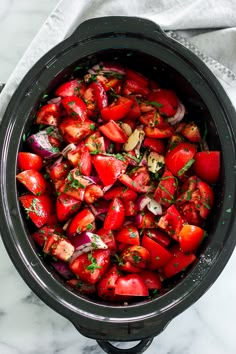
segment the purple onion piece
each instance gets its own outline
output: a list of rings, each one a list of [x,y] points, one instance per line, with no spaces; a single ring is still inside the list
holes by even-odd
[[[180,101],[176,112],[174,116],[169,118],[168,117],[168,122],[172,125],[174,125],[181,121],[184,117],[186,110],[184,105],[183,105]]]
[[[109,202],[105,200],[101,199],[94,204],[90,204],[90,207],[92,212],[96,217],[101,214],[106,213],[107,213],[109,206]]]
[[[48,135],[47,129],[46,129],[34,134],[32,134],[27,140],[27,142],[30,147],[31,151],[32,151],[40,156],[45,159],[49,159],[54,158],[60,155],[60,153],[59,149],[52,146],[49,140]],[[51,127],[50,128],[50,135],[57,138],[61,141],[62,139],[57,128]]]
[[[56,97],[52,99],[51,99],[46,103],[50,104],[59,104],[61,101],[61,97]]]
[[[68,265],[69,264],[62,261],[58,260],[59,261],[52,261],[51,263],[52,265],[59,274],[66,279],[70,279],[74,277],[74,276],[70,269]]]
[[[144,209],[148,204],[149,202],[150,204],[151,198],[147,197],[149,196],[143,195],[145,196],[141,196],[137,199],[136,204],[138,208],[139,211],[145,210]]]
[[[139,166],[147,166],[148,165],[147,158],[147,152],[146,150],[139,164]]]
[[[99,235],[86,231],[74,237],[71,241],[75,248],[75,251],[70,260],[71,263],[75,259],[80,255],[84,253],[87,253],[93,250],[98,249],[106,249],[108,248],[106,244],[104,243]]]
[[[68,153],[72,151],[76,150],[77,146],[75,144],[71,143],[72,144],[68,144],[62,151],[61,153],[66,159],[67,157]]]
[[[91,74],[98,74],[96,75],[103,74],[110,74],[110,75],[114,74],[125,75],[125,70],[123,66],[119,64],[110,63],[106,62],[101,62],[95,65],[87,71]]]

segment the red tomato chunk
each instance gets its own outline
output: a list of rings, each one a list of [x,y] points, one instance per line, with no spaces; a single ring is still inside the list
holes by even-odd
[[[65,280],[65,286],[74,288],[77,293],[117,303],[141,300],[146,297],[161,296],[169,279],[185,272],[186,268],[196,263],[201,245],[207,235],[204,225],[214,205],[214,191],[211,184],[217,183],[220,175],[220,151],[208,151],[203,143],[206,135],[195,121],[188,120],[185,110],[176,93],[170,88],[161,88],[160,84],[131,69],[118,64],[101,62],[84,75],[79,77],[75,75],[54,90],[54,94],[48,102],[43,101],[36,113],[35,124],[37,132],[28,137],[23,150],[18,153],[18,171],[16,176],[20,203],[33,230],[31,237],[45,257]]]

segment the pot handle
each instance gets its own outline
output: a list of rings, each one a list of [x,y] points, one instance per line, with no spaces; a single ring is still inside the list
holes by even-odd
[[[102,35],[110,33],[112,37],[120,34],[132,33],[138,36],[144,36],[151,37],[156,40],[164,36],[168,38],[164,31],[161,28],[161,27],[152,21],[145,19],[137,17],[121,16],[108,16],[106,17],[102,17],[90,19],[83,22],[76,28],[71,36],[72,38],[76,37],[77,41],[85,40],[92,37],[98,37]]]
[[[100,340],[97,340],[98,345],[103,349],[105,353],[112,354],[122,354],[120,353],[127,354],[139,354],[144,353],[151,344],[153,340],[152,336],[151,338],[142,339],[138,344],[131,348],[127,349],[121,349],[114,346],[109,342]]]

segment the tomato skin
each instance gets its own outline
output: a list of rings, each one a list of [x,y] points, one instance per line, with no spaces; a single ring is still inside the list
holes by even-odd
[[[139,119],[141,123],[148,127],[155,128],[153,127],[162,128],[162,127],[165,128],[166,126],[166,122],[163,117],[158,114],[154,109],[153,111],[151,111],[147,112],[142,115],[141,115]]]
[[[220,171],[220,151],[203,151],[201,152],[197,152],[194,157],[195,161],[193,165],[193,167],[194,171],[199,178],[208,183],[216,183],[219,177]]]
[[[115,238],[114,233],[112,230],[107,230],[104,228],[102,228],[98,230],[97,229],[96,234],[100,236],[103,242],[107,245],[109,250],[113,253],[117,251],[117,247]]]
[[[211,187],[206,183],[202,181],[199,181],[197,185],[200,195],[200,204],[199,210],[200,216],[204,219],[206,219],[208,215],[209,214],[214,202],[214,193]],[[196,207],[197,209],[199,204],[196,200]]]
[[[150,138],[155,138],[162,139],[169,138],[174,134],[174,130],[170,125],[166,125],[168,126],[160,128],[154,127],[155,128],[146,126],[145,125],[144,129],[146,136]]]
[[[91,224],[95,221],[95,218],[91,211],[88,209],[83,209],[76,214],[71,221],[67,229],[67,233],[68,237],[73,237],[80,233],[87,230],[87,226]]]
[[[113,300],[113,301],[117,300],[121,300],[119,296],[115,295],[115,286],[117,281],[120,277],[121,275],[116,265],[113,265],[99,282],[97,285],[98,296],[103,299],[106,300]]]
[[[184,169],[184,168],[190,161],[194,162],[193,158],[194,158],[197,148],[193,145],[192,144],[183,142],[184,143],[180,143],[175,147],[171,150],[168,151],[165,157],[165,161],[167,169],[174,175],[178,177],[182,176],[187,169],[188,168]]]
[[[102,197],[103,197],[104,194],[102,189],[99,185],[95,184],[90,184],[92,185],[87,186],[85,190],[85,193],[84,198],[85,202],[89,204],[93,204],[96,200]]]
[[[69,240],[66,239],[54,234],[49,236],[44,245],[43,252],[50,255],[55,257],[60,260],[66,262],[70,259],[74,252],[74,247]]]
[[[64,161],[64,162],[55,163],[50,170],[50,174],[49,172],[50,177],[53,181],[63,179],[67,176],[70,170],[70,165],[68,161]]]
[[[144,247],[139,245],[133,245],[125,249],[121,255],[121,258],[124,263],[129,262],[135,267],[143,269],[145,269],[150,261],[150,254],[148,250]],[[120,268],[122,269],[122,265]]]
[[[125,216],[125,211],[124,206],[120,198],[114,198],[110,205],[104,221],[104,228],[108,230],[116,230],[118,229],[123,225]]]
[[[199,226],[201,226],[203,223],[203,218],[201,218],[201,217],[198,210],[196,208],[195,204],[192,202],[187,202],[180,206],[180,212],[186,222],[192,225]]]
[[[140,85],[144,87],[147,87],[149,82],[148,83],[148,79],[143,75],[138,72],[135,71],[128,68],[126,68],[126,77],[129,81],[130,80],[137,82]]]
[[[93,284],[97,283],[106,272],[109,267],[110,263],[110,250],[96,250],[91,252],[82,254],[75,259],[70,265],[70,268],[74,274],[80,278],[81,280],[87,282],[85,283]],[[92,264],[95,264],[95,267],[92,267]]]
[[[164,266],[171,259],[171,255],[169,251],[164,247],[146,235],[144,235],[141,242],[142,246],[148,250],[150,254],[150,263],[148,267],[149,269],[154,270]]]
[[[133,201],[137,199],[137,193],[130,189],[125,187],[115,187],[111,189],[104,194],[104,199],[107,200],[114,199],[112,198],[118,197],[125,201]]]
[[[35,170],[26,170],[21,172],[16,176],[16,177],[18,181],[22,183],[29,191],[35,195],[39,196],[44,194],[46,191],[47,185],[45,180],[42,174],[39,172]]]
[[[87,107],[83,100],[80,97],[76,96],[70,96],[62,99],[61,102],[67,113],[70,116],[75,120],[82,122],[86,120],[87,118]]]
[[[166,214],[165,214],[159,219],[158,223],[158,227],[159,227],[165,231],[173,238],[177,241],[178,241],[178,237],[177,237],[184,223],[184,221],[178,211],[174,205],[172,205],[167,209]]]
[[[79,200],[69,196],[63,193],[60,193],[60,195],[58,195],[56,203],[56,213],[59,221],[62,222],[66,221],[67,220],[74,214],[78,211],[81,205],[81,203]]]
[[[158,226],[158,222],[155,215],[154,214],[150,212],[146,212],[146,213],[139,214],[137,217],[136,224],[139,229],[150,229],[155,228]]]
[[[80,175],[79,169],[75,168],[76,169],[71,170],[67,177],[63,182],[63,183],[60,187],[59,191],[66,194],[67,195],[80,201],[83,201],[84,199],[86,187],[92,183],[87,179]]]
[[[141,193],[146,193],[151,192],[151,188],[150,186],[146,186],[142,184],[138,183],[137,183],[131,178],[126,174],[123,174],[118,178],[120,182],[129,188],[136,192]]]
[[[43,247],[45,242],[48,238],[49,236],[53,235],[57,231],[55,227],[47,226],[46,225],[37,230],[32,234],[31,235],[35,242],[42,247]]]
[[[140,276],[143,280],[148,289],[153,290],[151,289],[155,289],[160,290],[162,287],[162,285],[159,274],[156,272],[151,271],[147,270],[145,270],[138,274],[140,275]]]
[[[178,99],[174,91],[169,90],[165,89],[159,89],[156,91],[151,93],[148,97],[148,101],[153,101],[161,104],[163,106],[158,107],[159,112],[169,117],[174,116],[177,110],[178,106]]]
[[[201,137],[198,126],[193,122],[189,122],[191,123],[186,124],[182,131],[181,132],[182,135],[186,138],[192,142],[198,143],[201,142]]]
[[[127,122],[129,125],[129,121],[133,122],[138,118],[140,117],[141,113],[139,105],[137,101],[136,96],[129,95],[131,96],[128,97],[132,100],[132,104],[130,109],[126,115],[124,120],[123,121],[123,122]],[[133,129],[136,127],[131,125],[131,128]]]
[[[125,213],[126,216],[135,216],[137,215],[139,211],[136,203],[135,202],[135,201],[130,200],[128,201],[124,201]]]
[[[165,277],[165,278],[169,278],[177,274],[182,271],[192,263],[196,260],[196,256],[192,253],[184,254],[179,248],[175,247],[174,247],[172,251],[171,250],[172,257],[168,263],[167,263],[163,269],[163,273]]]
[[[127,135],[119,126],[114,120],[110,120],[109,122],[104,125],[100,126],[99,129],[106,137],[112,141],[119,143],[126,143],[128,139],[128,137]]]
[[[132,245],[140,245],[140,241],[139,234],[138,230],[134,224],[129,224],[124,226],[123,226],[119,232],[117,233],[116,238],[117,241],[120,242]]]
[[[174,199],[177,187],[176,183],[175,178],[171,172],[167,170],[165,170],[165,171],[161,178],[156,190],[154,194],[154,199],[159,203],[167,207],[172,203],[174,202]]]
[[[119,277],[119,278],[116,283],[115,288],[115,295],[139,296],[148,296],[148,289],[143,280],[138,274],[130,274],[128,275]]]
[[[65,97],[74,96],[83,96],[86,87],[82,80],[75,79],[64,83],[57,88],[55,92],[55,96]]]
[[[50,215],[52,211],[52,202],[50,197],[46,195],[39,196],[35,196],[30,194],[27,194],[20,197],[19,198],[20,201],[24,208],[27,212],[28,215],[35,225],[39,228],[46,224],[47,220]]]
[[[148,88],[143,86],[143,85],[136,81],[127,79],[129,80],[126,80],[123,86],[123,93],[126,95],[135,94],[139,94],[143,96],[147,96],[149,93],[150,92]]]
[[[159,153],[161,155],[163,155],[165,152],[165,145],[163,141],[164,140],[151,138],[146,137],[143,142],[143,145],[148,148],[152,151]]]
[[[158,229],[150,229],[144,231],[143,235],[145,235],[150,238],[157,242],[164,247],[168,247],[171,241],[171,240],[167,234],[162,231]]]
[[[47,125],[58,126],[60,121],[60,111],[57,105],[52,103],[51,104],[47,104],[41,107],[37,113],[36,116],[36,124],[43,124]]]
[[[100,112],[102,117],[105,121],[109,121],[111,120],[115,121],[123,119],[129,111],[130,110],[133,103],[133,102],[131,99],[124,97],[119,96],[119,97],[116,103],[104,108],[102,108]]]
[[[180,231],[178,236],[180,247],[183,252],[194,252],[199,246],[205,234],[205,231],[201,228],[197,226],[193,225],[184,225],[182,229]]]
[[[20,170],[33,170],[31,169],[38,171],[43,167],[43,161],[42,157],[36,154],[28,152],[19,152],[18,155],[18,166]]]
[[[93,156],[92,162],[96,170],[104,185],[105,186],[107,186],[115,183],[118,178],[121,174],[125,172],[127,165],[126,161],[123,161],[119,160],[113,156],[103,155],[98,154],[98,155]]]
[[[89,150],[87,146],[85,146],[84,142],[81,142],[77,147],[75,150],[70,151],[67,155],[67,157],[70,162],[74,167],[78,167],[81,174],[86,176],[90,176],[92,168],[92,161],[91,156]]]
[[[68,117],[65,117],[59,127],[63,136],[64,140],[69,143],[74,143],[76,144],[89,135],[93,130],[94,124],[91,120],[87,119],[81,122],[72,118]]]
[[[97,106],[100,112],[103,108],[104,108],[108,106],[108,100],[105,89],[104,89],[102,84],[98,81],[90,84],[90,88],[92,89],[94,93]]]

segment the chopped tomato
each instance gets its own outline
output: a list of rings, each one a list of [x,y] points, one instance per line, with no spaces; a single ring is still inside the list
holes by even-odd
[[[103,299],[106,300],[110,300],[115,301],[118,297],[118,301],[120,298],[116,295],[115,294],[115,289],[117,280],[121,277],[120,271],[118,269],[116,265],[113,265],[98,284],[97,285],[98,296]]]
[[[164,247],[146,235],[144,235],[141,242],[142,246],[146,248],[149,252],[150,254],[150,258],[149,269],[153,269],[152,270],[160,268],[167,264],[170,259],[171,259],[171,255],[169,251]]]
[[[87,118],[87,112],[86,114],[87,108],[87,107],[83,100],[79,97],[75,96],[70,96],[62,99],[61,102],[67,113],[67,114],[75,120],[80,122],[84,122]]]
[[[63,193],[60,193],[57,198],[56,205],[56,211],[58,219],[61,222],[63,222],[67,220],[74,214],[78,211],[81,205],[81,203],[79,200],[67,195]]]
[[[74,247],[68,239],[63,238],[56,235],[50,235],[46,241],[45,242],[44,247],[43,249],[44,253],[49,254],[54,257],[55,257],[59,260],[66,261],[64,262],[69,261],[74,252]]]
[[[151,290],[155,289],[159,290],[162,288],[162,284],[160,279],[160,275],[156,272],[147,270],[145,270],[138,274],[140,275],[140,276],[143,280],[148,289]]]
[[[145,283],[141,277],[137,274],[130,274],[128,275],[119,277],[116,283],[115,288],[115,295],[140,296],[148,296],[148,289]]]
[[[18,165],[20,170],[36,170],[38,171],[42,169],[43,165],[43,161],[42,157],[33,153],[25,152],[19,152],[18,157]]]
[[[98,230],[97,229],[96,234],[100,236],[103,242],[107,245],[109,250],[112,252],[116,251],[117,249],[116,242],[114,234],[115,233],[111,230],[107,230],[104,228],[102,228]]]
[[[57,105],[53,103],[42,106],[36,114],[36,123],[39,124],[50,125],[57,126],[59,125],[60,117],[60,111]]]
[[[82,232],[87,230],[91,230],[91,225],[95,220],[95,218],[91,211],[87,208],[80,211],[73,218],[69,224],[68,228],[67,229],[67,235],[70,237],[76,236],[78,234],[82,233]]]
[[[172,257],[169,262],[165,265],[163,269],[163,273],[166,278],[169,278],[175,275],[184,270],[192,263],[196,260],[196,256],[194,254],[190,253],[184,254],[179,248],[175,247],[174,248],[171,252],[172,256]]]
[[[67,176],[70,171],[70,165],[68,161],[64,161],[62,162],[56,162],[50,169],[50,174],[49,172],[50,177],[53,181],[58,180],[64,179]]]
[[[121,157],[123,159],[119,159],[114,156],[105,155],[101,155],[99,154],[93,157],[93,164],[96,170],[104,185],[104,186],[108,186],[109,185],[114,184],[119,177],[121,175],[124,173],[127,167],[126,159]]]
[[[93,204],[96,200],[102,197],[103,197],[104,194],[102,189],[99,185],[95,184],[91,184],[86,187],[85,192],[84,198],[85,202],[89,204]]]
[[[86,87],[82,80],[76,79],[64,83],[57,88],[54,95],[62,97],[77,96],[83,96]]]
[[[79,279],[68,279],[66,283],[70,286],[74,288],[81,294],[88,295],[96,293],[96,285],[94,284],[89,284]]]
[[[180,177],[189,169],[194,162],[194,157],[197,150],[195,146],[189,143],[183,143],[180,143],[175,147],[171,150],[168,151],[165,157],[165,162],[168,170],[173,173],[174,176]]]
[[[197,125],[193,122],[186,124],[182,131],[181,129],[181,134],[186,138],[192,142],[197,143],[201,142],[201,137],[199,129]]]
[[[141,123],[148,127],[150,127],[155,128],[153,127],[162,128],[162,127],[164,128],[166,127],[166,123],[163,117],[158,114],[157,111],[151,111],[142,115],[139,119]]]
[[[90,176],[92,168],[92,161],[89,149],[88,148],[84,143],[85,142],[81,142],[77,147],[76,149],[68,152],[67,157],[69,161],[74,167],[78,167],[78,168],[82,175],[89,176]]]
[[[123,122],[128,122],[128,120],[131,120],[131,122],[135,122],[133,121],[140,117],[141,113],[139,105],[135,95],[129,95],[129,97],[132,101],[132,104],[129,111],[127,113],[125,117],[125,121],[124,119]]]
[[[137,216],[136,219],[136,223],[138,228],[143,229],[149,229],[156,228],[158,224],[158,221],[156,217],[153,213],[149,212],[143,212]]]
[[[104,228],[108,230],[116,230],[120,228],[123,224],[125,216],[125,211],[124,206],[120,198],[114,198],[110,205],[104,221]]]
[[[149,93],[150,92],[148,88],[143,86],[144,85],[140,84],[141,83],[133,80],[128,80],[130,79],[126,80],[123,86],[123,93],[126,95],[135,94],[139,94],[143,96],[147,96]]]
[[[96,250],[91,252],[83,254],[79,256],[70,264],[70,268],[74,274],[78,277],[83,281],[90,284],[94,284],[98,282],[106,272],[109,267],[110,263],[110,250]]]
[[[167,207],[172,203],[174,202],[174,199],[177,187],[176,183],[175,178],[171,172],[167,170],[165,170],[165,171],[161,178],[156,190],[154,194],[154,199],[159,203]]]
[[[123,226],[116,236],[116,240],[120,242],[132,245],[140,245],[139,232],[137,228],[134,224],[129,224],[124,226]]]
[[[171,241],[171,240],[168,235],[164,232],[158,229],[147,229],[149,230],[145,229],[143,235],[145,235],[157,242],[164,247],[168,247]]]
[[[115,187],[111,189],[104,194],[104,199],[107,200],[114,199],[112,198],[118,197],[125,201],[133,201],[137,199],[137,193],[130,189],[126,187]]]
[[[159,227],[168,233],[170,236],[176,240],[178,240],[178,238],[177,237],[184,223],[184,221],[178,211],[174,205],[171,205],[167,210],[165,214],[159,219],[158,223],[158,227]]]
[[[155,127],[154,128],[146,126],[145,126],[144,130],[147,137],[151,138],[155,138],[162,139],[169,138],[174,134],[174,130],[170,125],[166,125],[166,127],[159,128]]]
[[[152,151],[159,153],[161,155],[163,155],[165,152],[165,145],[162,139],[160,139],[150,138],[146,137],[143,142],[143,145],[148,148]]]
[[[145,269],[149,263],[150,261],[150,255],[149,251],[145,248],[139,245],[132,245],[124,250],[121,255],[122,262],[125,264],[127,262],[128,262],[135,267]],[[122,270],[122,265],[121,268]]]
[[[134,102],[130,99],[125,97],[122,97],[120,96],[115,103],[113,103],[109,106],[101,109],[101,115],[104,120],[108,121],[112,120],[115,121],[123,119],[129,111],[130,110],[133,103]]]
[[[195,161],[193,165],[193,168],[198,177],[204,181],[208,183],[216,183],[219,177],[220,169],[220,151],[203,151],[201,152],[197,152],[194,157]]]
[[[129,200],[124,200],[125,214],[127,216],[135,216],[137,215],[139,210],[138,211],[137,203],[136,205],[135,201]]]
[[[59,127],[62,133],[64,140],[69,143],[78,143],[92,132],[95,126],[95,123],[87,119],[81,122],[72,118],[68,117],[65,117]]]
[[[201,228],[197,226],[193,225],[184,225],[182,229],[180,231],[178,235],[178,237],[181,249],[184,252],[192,252],[196,251],[205,235],[205,231]]]
[[[128,68],[126,68],[126,78],[129,80],[135,81],[136,82],[142,86],[145,87],[147,87],[149,82],[147,78],[143,75],[140,73],[135,71]]]
[[[18,181],[22,183],[29,191],[35,195],[39,196],[44,194],[46,192],[46,188],[47,188],[46,182],[42,174],[39,172],[35,170],[25,170],[17,175],[16,177]]]
[[[104,125],[100,126],[99,129],[106,137],[112,141],[119,143],[124,143],[128,140],[128,136],[127,135],[119,126],[114,120],[110,120],[109,122]]]
[[[51,213],[52,209],[52,202],[50,197],[46,195],[38,196],[37,197],[33,195],[29,194],[24,194],[26,195],[22,195],[19,199],[25,210],[29,218],[33,221],[35,225],[39,228],[46,224],[47,220]]]
[[[105,91],[102,84],[101,83],[97,81],[90,84],[90,88],[93,90],[95,97],[97,106],[99,110],[101,110],[106,107],[108,106],[108,99]]]
[[[177,110],[178,106],[178,99],[176,95],[173,91],[164,89],[159,89],[156,91],[151,93],[148,97],[148,101],[153,102],[159,104],[158,109],[160,113],[169,117],[174,116]]]

